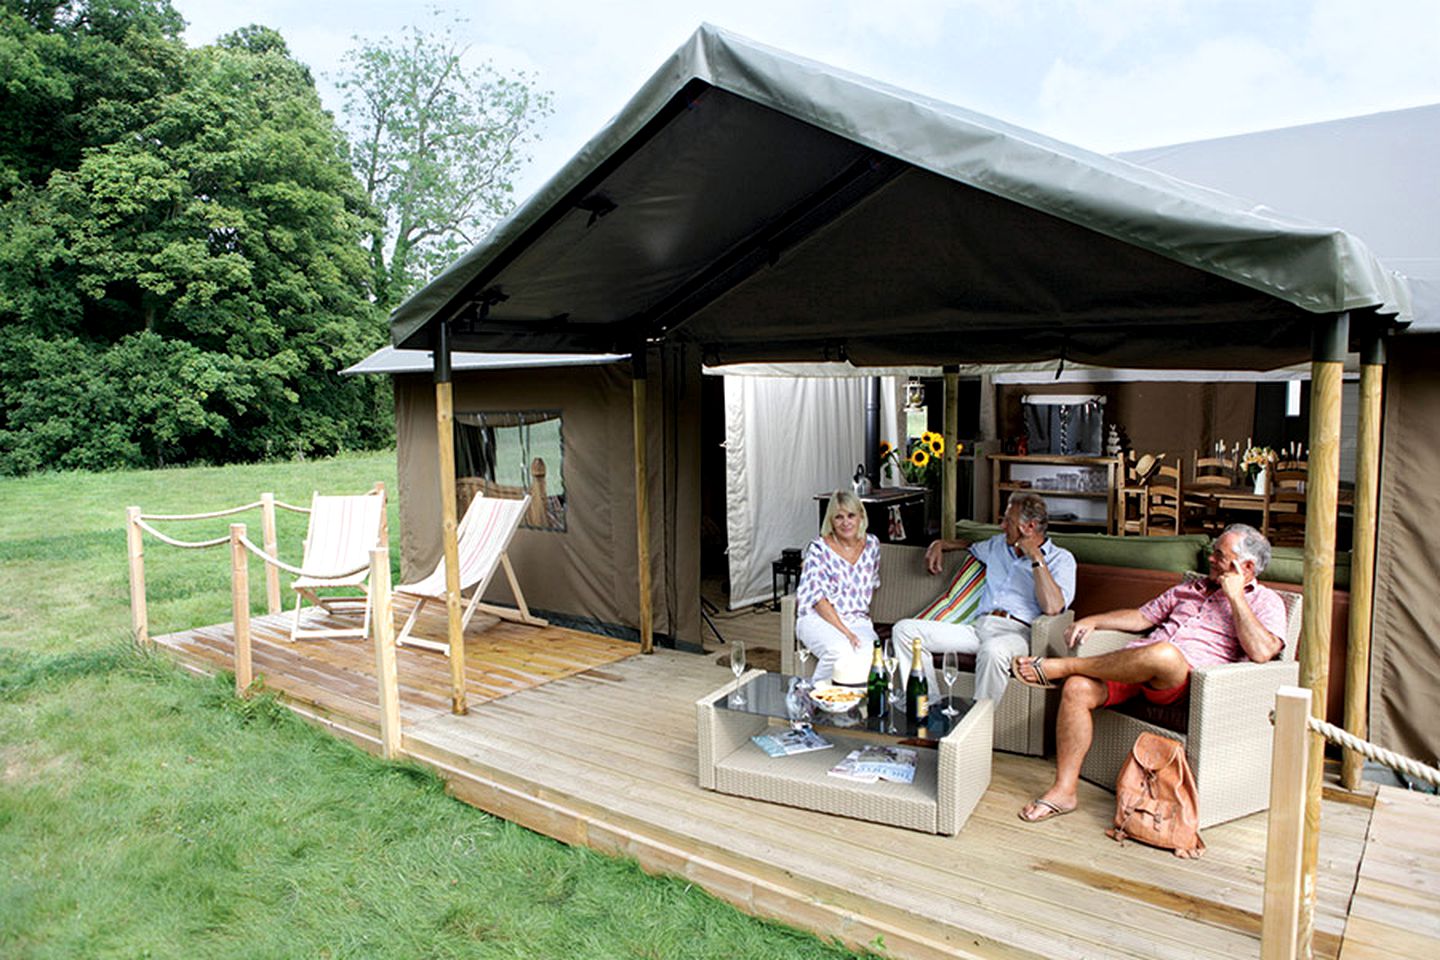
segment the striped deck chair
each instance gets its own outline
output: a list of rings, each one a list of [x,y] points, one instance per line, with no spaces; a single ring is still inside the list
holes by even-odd
[[[317,493],[313,496],[300,576],[291,583],[297,597],[289,640],[343,637],[362,637],[368,635],[371,605],[367,582],[370,570],[370,550],[382,545],[386,498],[382,493],[347,496],[324,496]],[[358,606],[363,609],[363,626],[357,627],[301,628],[302,603],[306,600],[330,613]],[[321,596],[315,591],[328,588],[356,588],[361,596]]]
[[[471,501],[457,528],[457,540],[461,592],[471,592],[462,616],[462,634],[477,610],[508,620],[543,626],[548,622],[531,615],[506,553],[514,533],[526,515],[530,498],[514,499],[491,497],[478,493]],[[413,629],[424,607],[432,601],[446,602],[446,568],[443,556],[432,572],[422,580],[396,587],[395,592],[416,598],[416,603],[397,637],[397,644],[415,646],[448,653],[448,640],[440,641],[414,636]],[[481,599],[498,566],[503,566],[518,610],[484,604]]]

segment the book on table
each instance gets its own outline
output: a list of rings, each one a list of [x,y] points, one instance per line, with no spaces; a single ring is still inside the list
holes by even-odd
[[[827,772],[832,776],[864,783],[874,783],[880,780],[908,784],[913,782],[916,768],[917,752],[909,748],[889,746],[867,746],[852,751]]]
[[[808,727],[774,732],[753,736],[751,740],[771,757],[782,757],[829,748],[833,745]]]

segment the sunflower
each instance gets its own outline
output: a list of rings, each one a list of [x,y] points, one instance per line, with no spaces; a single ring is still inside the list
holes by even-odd
[[[880,446],[880,456],[882,460],[887,457],[889,457],[894,450],[893,446],[890,442],[882,440]]]
[[[937,457],[943,456],[944,450],[944,441],[943,436],[936,434],[931,434],[929,445],[932,454]]]
[[[910,456],[909,461],[911,465],[918,469],[922,469],[929,464],[930,456],[922,446],[917,446]]]

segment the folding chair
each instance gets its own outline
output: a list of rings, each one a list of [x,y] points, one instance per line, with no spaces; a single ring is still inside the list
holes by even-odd
[[[383,543],[383,535],[386,499],[383,493],[348,496],[323,496],[317,493],[313,496],[300,576],[291,583],[297,597],[289,640],[368,636],[371,606],[367,584],[370,568],[370,551]],[[358,628],[301,628],[301,608],[305,599],[329,613],[358,606],[363,609],[363,625]],[[328,588],[354,588],[361,592],[360,596],[321,596],[315,591]]]
[[[521,521],[525,518],[530,498],[506,499],[477,494],[470,502],[457,528],[457,539],[461,592],[471,591],[462,616],[461,634],[479,609],[500,618],[540,626],[548,625],[548,621],[531,615],[506,553],[509,544]],[[397,637],[397,644],[415,646],[448,653],[448,641],[437,641],[413,635],[413,629],[424,607],[432,601],[444,602],[446,598],[446,567],[443,556],[432,572],[422,580],[396,587],[394,592],[415,597],[417,601]],[[481,599],[498,565],[503,567],[518,610],[484,604]]]

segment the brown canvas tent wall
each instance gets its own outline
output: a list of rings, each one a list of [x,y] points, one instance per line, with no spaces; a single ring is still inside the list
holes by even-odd
[[[594,626],[636,628],[638,619],[631,384],[628,362],[597,365],[470,370],[457,366],[454,378],[455,412],[534,410],[559,410],[562,420],[567,525],[565,531],[519,529],[509,552],[530,607]],[[651,471],[652,594],[656,634],[688,646],[700,644],[698,539],[692,533],[699,529],[699,373],[683,369],[682,354],[651,365],[648,461]],[[403,579],[414,579],[431,571],[441,555],[434,387],[429,375],[401,373],[394,375]],[[513,602],[503,578],[496,577],[486,596],[497,603]],[[361,372],[386,372],[383,362]]]

